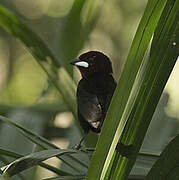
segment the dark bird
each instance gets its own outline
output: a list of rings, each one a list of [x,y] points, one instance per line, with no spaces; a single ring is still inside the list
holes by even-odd
[[[71,62],[71,64],[77,66],[81,73],[82,77],[78,84],[76,96],[77,98],[78,118],[81,126],[84,131],[85,135],[91,130],[92,132],[100,133],[102,125],[104,120],[109,106],[114,92],[116,87],[116,83],[112,75],[112,66],[110,60],[107,56],[100,52],[96,51],[90,51],[79,56],[79,58]],[[83,138],[76,147],[76,149],[80,149]]]

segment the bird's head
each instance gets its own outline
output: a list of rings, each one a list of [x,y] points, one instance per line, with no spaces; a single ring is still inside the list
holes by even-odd
[[[90,51],[88,52],[83,54],[79,56],[79,58],[72,61],[70,64],[77,66],[81,73],[83,78],[89,77],[91,75],[95,73],[99,73],[110,74],[112,73],[112,66],[110,60],[107,56],[100,52],[96,51]]]

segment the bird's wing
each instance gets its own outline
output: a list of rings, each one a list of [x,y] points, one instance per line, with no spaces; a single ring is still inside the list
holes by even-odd
[[[97,97],[97,95],[90,93],[83,85],[83,83],[79,83],[77,91],[77,99],[78,109],[79,111],[86,121],[90,123],[94,128],[98,127],[99,122],[98,122],[102,116],[102,109]]]
[[[117,84],[113,78],[114,77],[110,76],[111,80],[109,81],[108,82],[108,92],[106,97],[106,101],[105,108],[104,107],[105,111],[104,109],[105,113],[106,113],[108,109],[111,102],[112,97],[116,88]]]

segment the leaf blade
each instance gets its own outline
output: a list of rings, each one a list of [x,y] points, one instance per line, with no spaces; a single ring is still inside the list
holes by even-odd
[[[179,160],[178,151],[179,153],[179,136],[177,136],[169,143],[161,154],[159,158],[149,172],[145,180],[153,179],[154,180],[160,180],[164,179],[171,180],[177,180],[179,177],[178,169],[177,165]]]
[[[63,171],[58,168],[54,167],[42,162],[38,163],[38,165],[55,173],[62,176],[67,175],[71,175],[70,173]],[[21,155],[12,151],[7,150],[0,147],[0,154],[10,157],[17,158],[21,158],[24,156],[22,155]],[[0,170],[5,168],[3,166]]]
[[[16,16],[1,5],[0,6],[0,25],[1,27],[24,43],[29,51],[34,57],[37,62],[46,73],[51,81],[62,96],[69,109],[70,109],[75,117],[76,117],[76,112],[75,93],[76,85],[70,76],[64,68],[60,65],[60,61],[57,60],[50,50],[46,45],[41,39],[39,36],[38,36],[20,21]],[[58,69],[59,67],[60,69],[60,75],[58,71]]]
[[[163,90],[171,72],[177,60],[178,54],[178,47],[173,45],[173,42],[179,43],[179,41],[177,38],[179,35],[179,27],[178,23],[179,15],[178,16],[179,8],[179,1],[171,2],[173,1],[168,1],[165,7],[168,9],[168,3],[173,3],[172,10],[168,13],[164,10],[161,17],[160,21],[165,19],[164,25],[159,24],[157,28],[162,28],[162,30],[155,33],[154,38],[155,48],[156,49],[152,49],[149,59],[148,59],[145,67],[143,67],[145,71],[139,73],[141,77],[140,83],[132,111],[129,115],[128,123],[127,123],[123,133],[123,135],[120,139],[120,142],[127,145],[132,144],[134,147],[134,151],[131,158],[126,158],[121,156],[118,152],[116,156],[118,164],[114,165],[113,173],[111,173],[113,178],[126,179],[135,161],[143,140],[152,117]],[[159,39],[156,42],[155,38]]]
[[[10,126],[15,127],[27,138],[31,141],[40,146],[41,148],[46,149],[52,149],[50,148],[60,149],[55,145],[51,143],[51,142],[39,135],[33,132],[32,132],[26,128],[12,121],[7,118],[0,115],[0,120],[4,122],[9,124]],[[71,168],[75,170],[76,172],[81,173],[81,169],[77,168],[75,167],[77,166],[73,166],[73,162],[75,162],[80,165],[81,165],[86,168],[88,167],[87,165],[76,158],[75,158],[72,156],[67,154],[66,157],[59,157],[60,161],[61,160]],[[69,160],[73,161],[71,162],[69,164]]]
[[[58,155],[59,156],[63,155],[67,153],[76,153],[74,152],[76,151],[72,150],[53,149],[51,150],[46,150],[34,153],[31,154],[24,157],[18,159],[11,163],[4,169],[3,174],[4,177],[10,177],[23,171],[36,165],[42,161],[43,161],[50,158]]]
[[[135,36],[125,65],[122,73],[116,90],[114,95],[105,121],[97,144],[96,150],[92,159],[86,179],[89,180],[96,178],[99,179],[104,179],[105,174],[118,140],[125,126],[127,119],[128,114],[132,109],[125,109],[127,103],[137,74],[140,66],[141,66],[143,58],[153,33],[166,2],[166,0],[159,1],[149,0],[143,16],[140,23]],[[96,166],[96,161],[100,162]],[[118,107],[120,102],[120,109]],[[107,138],[108,143],[105,142]],[[126,81],[126,77],[129,79]],[[110,125],[112,121],[112,126]],[[103,151],[100,150],[103,149]]]

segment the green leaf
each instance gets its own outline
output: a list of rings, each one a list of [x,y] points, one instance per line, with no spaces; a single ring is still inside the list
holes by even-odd
[[[67,108],[62,104],[39,104],[31,106],[25,106],[27,107],[21,106],[12,106],[1,104],[0,105],[0,114],[3,115],[1,114],[6,114],[10,111],[16,109],[27,109],[31,111],[41,112],[44,113],[53,114],[55,115],[56,113],[65,112],[67,111]]]
[[[38,163],[50,158],[58,155],[59,156],[63,155],[67,153],[74,153],[77,151],[71,150],[66,150],[54,149],[52,150],[46,150],[30,154],[30,155],[23,157],[18,159],[6,166],[6,167],[3,172],[3,176],[6,177],[10,177],[21,172],[38,164]]]
[[[11,151],[6,150],[1,147],[0,148],[0,154],[3,155],[10,156],[8,157],[18,158],[23,157],[19,154]]]
[[[49,170],[57,174],[62,176],[63,174],[63,176],[66,175],[72,175],[67,172],[63,171],[58,168],[52,166],[48,164],[41,162],[37,164],[44,168]],[[24,156],[17,153],[4,149],[0,147],[0,154],[3,155],[10,157],[17,158],[21,158]]]
[[[13,14],[6,9],[1,5],[0,6],[0,25],[8,32],[21,40],[29,49],[32,53],[38,60],[39,61],[43,62],[48,62],[48,58],[49,58],[53,57],[51,60],[51,63],[53,63],[54,67],[60,67],[60,65],[57,59],[55,58],[53,56],[46,45],[43,42],[37,35],[30,30]]]
[[[57,177],[53,178],[43,179],[44,180],[84,180],[85,178],[85,176],[66,176],[62,177]]]
[[[68,72],[72,72],[69,70],[73,67],[72,66],[68,66],[69,60],[76,58],[76,57],[84,45],[90,34],[93,29],[94,29],[98,14],[99,14],[100,8],[103,1],[104,0],[92,0],[94,1],[88,0],[77,0],[79,1],[74,1],[74,3],[70,12],[66,18],[65,21],[63,29],[61,35],[60,33],[61,38],[60,51],[60,55],[65,62],[66,66],[65,66]]]
[[[55,145],[53,144],[49,141],[41,136],[38,135],[25,128],[20,125],[17,124],[5,117],[1,116],[0,115],[0,120],[4,122],[9,124],[10,126],[15,127],[26,137],[31,141],[38,145],[39,146],[44,149],[52,149],[50,148],[60,149]],[[81,169],[82,167],[87,168],[89,167],[78,159],[68,154],[67,155],[63,157],[59,157],[60,161],[61,160],[70,167],[76,171],[76,172],[81,173]],[[79,168],[76,168],[80,165],[82,166],[79,171]],[[78,165],[78,166],[76,165],[77,163]]]
[[[144,176],[136,175],[132,175],[130,176],[129,176],[128,180],[144,180],[146,178]]]
[[[14,36],[23,42],[26,46],[29,51],[34,57],[39,65],[41,66],[48,76],[51,81],[60,93],[62,96],[69,109],[73,112],[74,116],[76,116],[76,112],[75,93],[76,86],[75,84],[69,75],[64,68],[60,66],[60,62],[56,59],[49,49],[41,39],[21,22],[16,16],[1,5],[0,6],[0,26],[6,30],[6,31]]]
[[[0,174],[0,180],[5,180],[3,176]]]
[[[8,157],[11,157],[12,154],[16,154],[9,151],[7,151],[5,150],[0,148],[0,161],[4,163],[5,164],[9,164],[9,161],[6,157],[2,156],[8,154]],[[17,175],[19,179],[24,180],[25,180],[24,175],[23,175],[19,173],[18,175]],[[3,169],[6,167],[1,167],[0,169],[1,175],[3,173]],[[20,157],[22,156],[17,156]]]
[[[136,92],[132,93],[135,98],[132,110],[129,114],[128,120],[122,135],[120,138],[120,143],[127,145],[133,145],[133,151],[128,158],[121,156],[120,152],[116,153],[113,165],[111,173],[111,179],[118,179],[122,180],[127,178],[135,162],[136,158],[141,146],[148,127],[151,120],[154,112],[167,81],[176,62],[177,61],[179,45],[179,26],[178,22],[179,18],[179,0],[173,1],[169,0],[166,5],[161,17],[154,35],[150,57],[146,60],[144,65],[142,66],[137,79],[135,89],[136,87]]]
[[[178,135],[169,143],[161,154],[159,158],[153,166],[149,173],[148,174],[145,180],[161,180],[165,179],[170,180],[178,180],[179,178],[179,168],[178,164],[179,162],[179,154],[178,156],[179,148],[179,135]]]
[[[110,162],[117,143],[127,122],[128,116],[132,109],[131,110],[135,97],[131,98],[130,95],[139,69],[142,63],[143,58],[148,46],[152,36],[166,2],[166,0],[149,0],[143,16],[140,23],[133,41],[128,57],[122,73],[116,90],[114,95],[105,121],[97,144],[96,150],[92,158],[91,162],[87,176],[86,180],[97,179],[104,179],[106,172]]]

